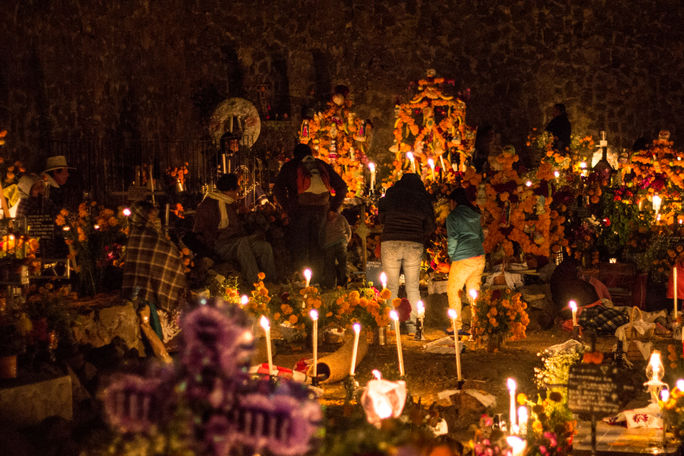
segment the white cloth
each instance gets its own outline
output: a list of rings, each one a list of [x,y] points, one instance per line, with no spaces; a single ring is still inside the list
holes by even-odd
[[[235,202],[235,200],[227,195],[223,193],[210,191],[205,198],[210,198],[216,200],[218,203],[220,214],[220,219],[218,227],[220,229],[226,229],[229,225],[229,221],[226,206]]]

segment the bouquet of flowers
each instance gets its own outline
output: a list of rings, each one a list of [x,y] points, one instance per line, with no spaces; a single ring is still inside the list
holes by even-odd
[[[367,287],[342,293],[335,300],[332,307],[326,314],[327,317],[332,318],[339,324],[344,327],[349,325],[354,322],[360,322],[364,328],[375,328],[387,326],[390,322],[389,314],[392,309],[389,301],[391,294],[386,288],[380,291],[373,287]]]
[[[570,454],[576,426],[576,422],[560,392],[555,391],[550,393],[546,399],[538,398],[536,402],[531,401],[523,394],[518,394],[517,401],[520,405],[528,406],[531,410],[530,416],[525,428],[521,430],[521,435],[527,440],[527,449],[525,454],[529,456],[564,456]]]
[[[527,305],[521,298],[521,293],[508,289],[485,289],[475,304],[472,316],[472,329],[475,340],[480,343],[486,343],[488,351],[497,351],[504,339],[508,337],[512,340],[518,340],[526,337],[526,329],[530,320],[526,311]]]
[[[79,275],[80,282],[79,290],[80,294],[92,296],[101,290],[105,282],[106,271],[113,267],[118,267],[122,265],[118,260],[128,232],[127,219],[121,212],[115,213],[114,210],[103,207],[93,202],[81,202],[76,213],[70,212],[66,209],[62,209],[56,218],[55,223],[63,229],[65,239],[70,251],[70,257],[75,263],[74,269]]]

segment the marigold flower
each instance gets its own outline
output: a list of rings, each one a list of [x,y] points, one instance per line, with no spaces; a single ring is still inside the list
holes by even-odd
[[[259,280],[264,280],[265,278],[265,273],[261,272],[259,272],[257,276]]]

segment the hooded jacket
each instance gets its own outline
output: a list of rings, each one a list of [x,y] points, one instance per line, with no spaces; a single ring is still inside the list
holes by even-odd
[[[446,222],[448,241],[448,251],[451,262],[479,256],[485,254],[483,246],[484,236],[480,221],[481,214],[467,205],[458,205],[448,216]]]
[[[385,196],[379,200],[378,207],[380,220],[383,225],[383,230],[380,241],[407,241],[424,243],[434,231],[435,223],[434,211],[424,186],[419,176],[415,173],[404,174],[401,180],[394,184],[387,192]]]

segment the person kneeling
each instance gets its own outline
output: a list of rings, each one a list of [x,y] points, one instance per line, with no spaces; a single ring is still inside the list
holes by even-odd
[[[262,233],[246,234],[238,213],[238,177],[234,174],[225,174],[220,177],[216,184],[216,191],[209,192],[198,207],[195,216],[193,231],[195,235],[204,245],[213,250],[222,261],[238,261],[243,277],[251,283],[256,282],[258,273],[263,271],[269,281],[276,281],[276,275],[272,247],[263,237]]]

